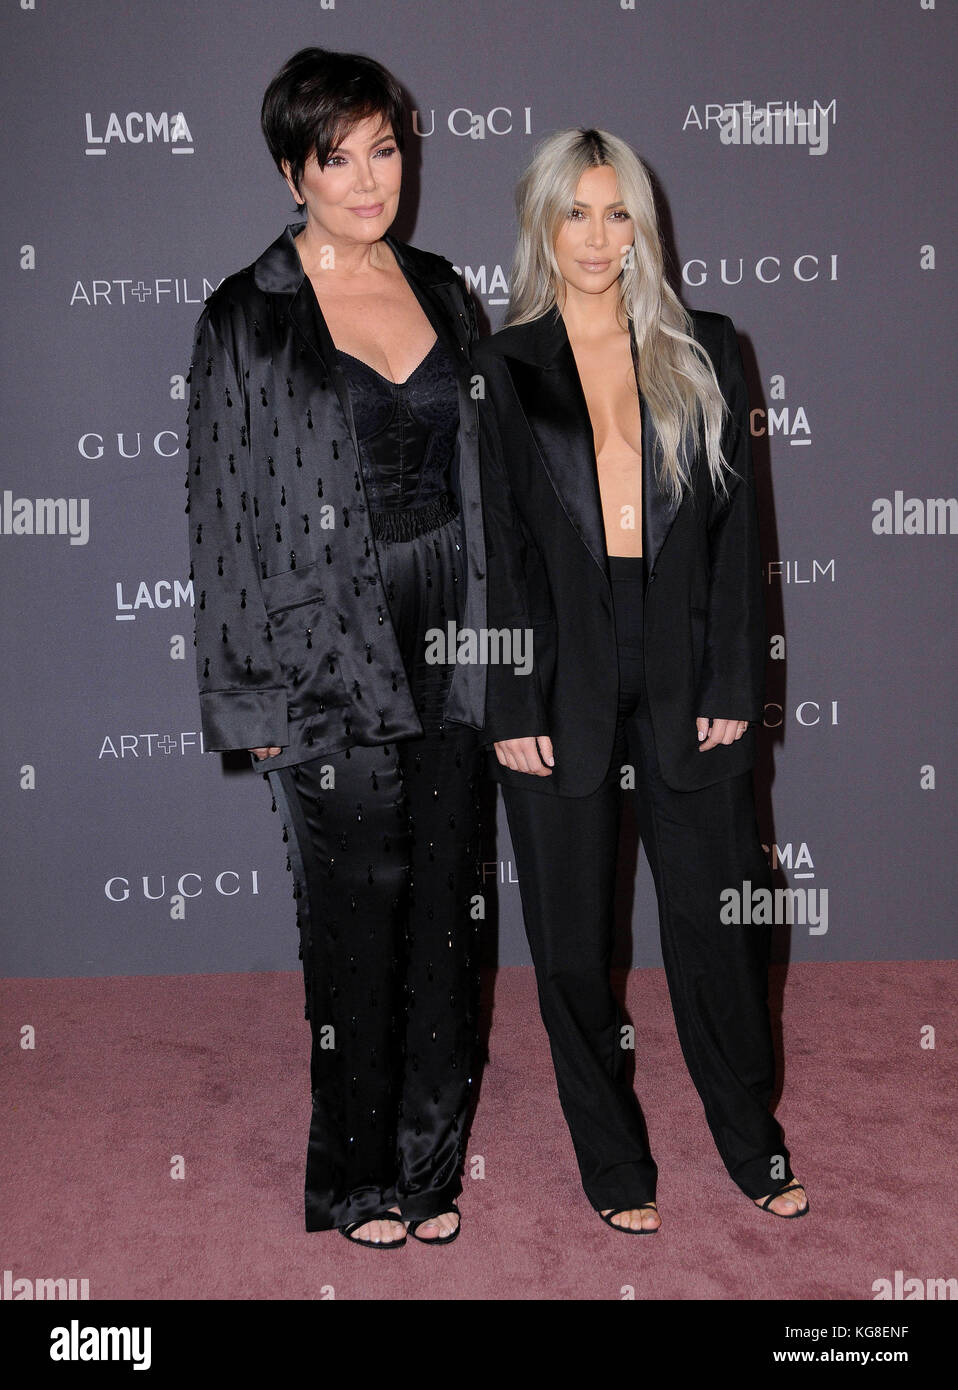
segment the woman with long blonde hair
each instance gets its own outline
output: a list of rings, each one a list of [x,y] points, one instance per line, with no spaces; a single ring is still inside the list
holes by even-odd
[[[663,957],[679,1039],[717,1148],[735,1184],[760,1207],[783,1218],[808,1212],[805,1190],[794,1180],[781,1129],[769,1111],[776,1069],[766,996],[771,927],[753,924],[733,903],[772,883],[757,828],[751,773],[764,701],[765,632],[746,387],[735,327],[723,314],[685,310],[667,281],[649,174],[627,144],[600,130],[558,132],[541,144],[517,188],[519,231],[507,327],[477,348],[475,361],[485,383],[480,412],[490,628],[532,631],[533,669],[497,664],[488,669],[484,743],[502,789],[514,848],[524,915],[561,1100],[588,1199],[608,1225],[633,1234],[653,1233],[662,1224],[655,1203],[657,1173],[641,1111],[627,1074],[623,1019],[609,984],[621,790],[633,790],[637,821],[656,886]]]

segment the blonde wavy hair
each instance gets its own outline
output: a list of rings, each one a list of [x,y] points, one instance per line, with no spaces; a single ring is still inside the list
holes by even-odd
[[[721,450],[722,425],[727,409],[709,356],[693,337],[691,317],[665,279],[663,250],[649,173],[626,142],[602,130],[578,128],[556,132],[538,145],[515,190],[519,232],[511,275],[511,306],[505,323],[512,325],[536,320],[555,306],[562,312],[566,287],[558,267],[553,244],[571,209],[581,175],[592,167],[610,166],[616,174],[619,196],[631,218],[634,230],[633,252],[619,276],[618,317],[623,329],[631,323],[637,350],[637,380],[659,436],[656,470],[660,486],[676,503],[690,483],[690,465],[700,427],[704,429],[704,441],[713,488],[726,494],[725,470],[732,471]]]

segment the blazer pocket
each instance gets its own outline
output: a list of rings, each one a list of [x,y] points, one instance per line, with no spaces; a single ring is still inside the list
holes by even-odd
[[[320,582],[326,564],[312,564],[262,579],[262,588],[271,634],[284,676],[289,718],[294,719],[325,713],[328,709],[347,708],[351,703],[342,678],[342,635],[326,605],[326,597]]]

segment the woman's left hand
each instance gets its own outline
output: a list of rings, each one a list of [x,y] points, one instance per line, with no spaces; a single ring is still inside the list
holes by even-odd
[[[706,717],[698,717],[695,722],[700,742],[698,751],[706,751],[721,744],[728,745],[740,739],[748,729],[748,721],[729,719],[714,719],[710,720]]]

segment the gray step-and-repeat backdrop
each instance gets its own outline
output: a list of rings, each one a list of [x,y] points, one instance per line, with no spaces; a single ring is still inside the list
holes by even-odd
[[[762,835],[795,917],[777,943],[794,960],[938,958],[954,955],[955,680],[954,219],[956,14],[949,0],[277,0],[6,0],[2,21],[5,107],[2,292],[6,326],[0,526],[2,577],[2,974],[44,976],[298,969],[295,909],[280,821],[263,774],[202,747],[195,684],[185,498],[185,379],[193,324],[207,295],[225,275],[253,260],[292,219],[292,202],[271,164],[257,125],[263,87],[288,55],[307,43],[369,53],[393,69],[410,96],[405,205],[396,234],[448,257],[464,274],[492,330],[508,306],[514,184],[539,137],[566,125],[597,125],[628,139],[655,174],[675,281],[688,305],[726,312],[737,324],[749,373],[770,635],[767,709],[757,784]],[[500,811],[485,872],[500,899],[487,954],[504,965],[528,962],[508,834]],[[660,964],[653,887],[640,855],[635,889],[623,874],[623,943],[637,965]],[[624,860],[636,861],[627,820]]]

